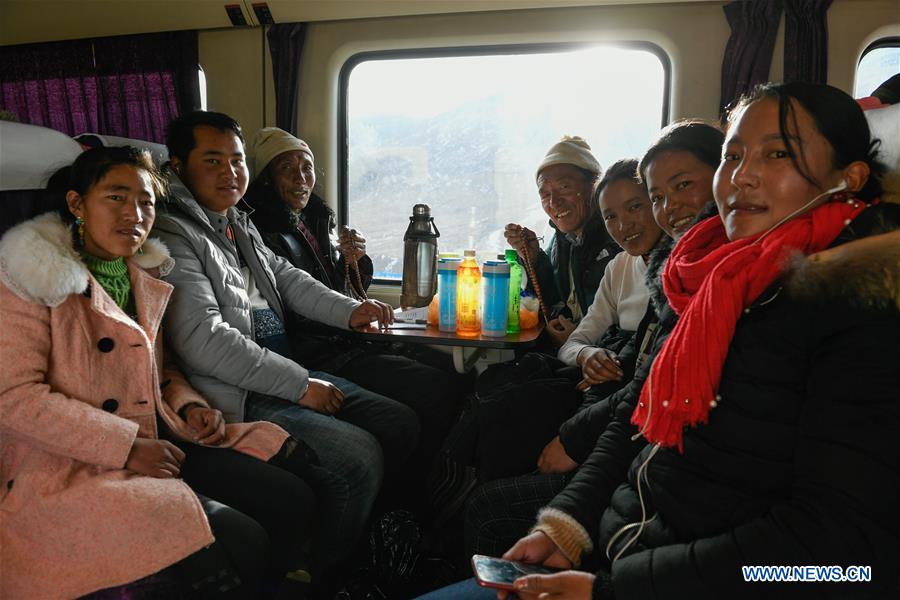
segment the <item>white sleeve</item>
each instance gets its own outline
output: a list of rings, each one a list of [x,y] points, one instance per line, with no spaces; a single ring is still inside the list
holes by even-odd
[[[617,304],[616,295],[613,291],[613,285],[621,286],[621,268],[616,268],[624,261],[619,259],[626,255],[623,251],[607,264],[603,277],[587,314],[579,323],[575,330],[558,352],[558,358],[570,366],[577,366],[576,360],[581,352],[589,348],[595,348],[598,341],[611,325],[618,323]]]

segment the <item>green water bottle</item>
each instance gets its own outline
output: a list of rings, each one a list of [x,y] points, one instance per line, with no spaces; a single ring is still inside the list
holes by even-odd
[[[517,252],[513,249],[507,249],[505,252],[505,258],[510,267],[509,297],[508,306],[507,333],[518,333],[520,329],[519,313],[520,309],[520,297],[522,278],[522,268],[517,261]]]

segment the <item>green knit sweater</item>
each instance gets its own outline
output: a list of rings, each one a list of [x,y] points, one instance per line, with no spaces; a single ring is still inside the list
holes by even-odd
[[[122,257],[109,261],[101,259],[82,252],[82,257],[89,270],[98,282],[120,308],[130,315],[134,314],[133,300],[127,266]]]

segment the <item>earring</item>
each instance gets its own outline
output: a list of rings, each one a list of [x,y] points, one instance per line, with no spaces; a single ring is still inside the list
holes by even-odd
[[[139,255],[143,255],[144,253],[143,246],[140,246],[137,251],[138,256]]]
[[[77,226],[77,231],[79,243],[79,246],[84,247],[84,226],[85,220],[81,217],[76,217],[75,223]]]

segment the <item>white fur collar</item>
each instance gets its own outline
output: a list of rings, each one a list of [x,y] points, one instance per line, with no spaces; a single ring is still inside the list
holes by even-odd
[[[49,212],[13,227],[0,240],[0,281],[22,299],[51,307],[59,306],[69,295],[84,292],[90,279],[89,271],[72,245],[71,228],[65,224],[57,213]],[[175,264],[163,242],[155,239],[148,239],[143,246],[143,254],[134,256],[131,260],[143,269],[159,268],[161,276],[169,273]]]

